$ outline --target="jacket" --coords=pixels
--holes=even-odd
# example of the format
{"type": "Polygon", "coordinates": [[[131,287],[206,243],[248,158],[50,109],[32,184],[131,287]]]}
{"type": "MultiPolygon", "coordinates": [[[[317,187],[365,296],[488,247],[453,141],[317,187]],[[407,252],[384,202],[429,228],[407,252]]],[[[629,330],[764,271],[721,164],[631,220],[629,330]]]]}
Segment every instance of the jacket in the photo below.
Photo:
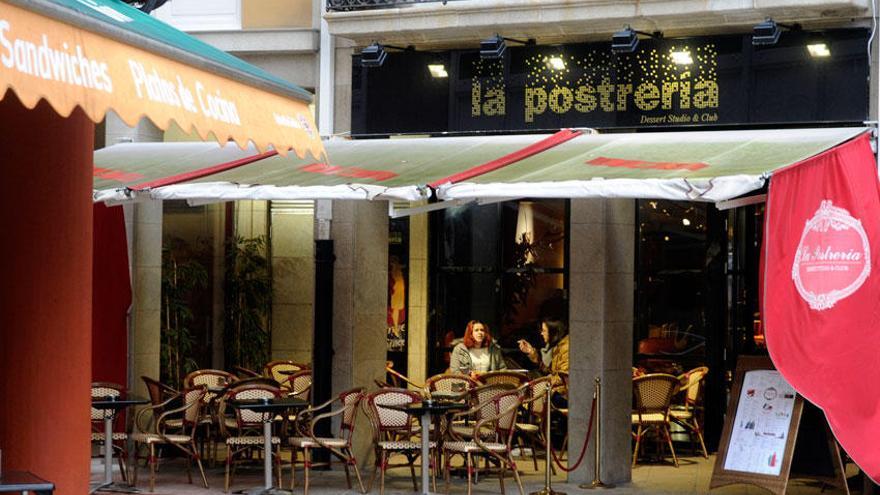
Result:
{"type": "MultiPolygon", "coordinates": [[[[471,372],[473,368],[470,354],[468,349],[463,342],[459,342],[454,348],[451,355],[450,364],[450,370],[453,372],[467,374],[471,372]]],[[[494,371],[507,369],[506,363],[503,357],[500,347],[493,342],[488,345],[489,360],[489,371],[494,371]]]]}

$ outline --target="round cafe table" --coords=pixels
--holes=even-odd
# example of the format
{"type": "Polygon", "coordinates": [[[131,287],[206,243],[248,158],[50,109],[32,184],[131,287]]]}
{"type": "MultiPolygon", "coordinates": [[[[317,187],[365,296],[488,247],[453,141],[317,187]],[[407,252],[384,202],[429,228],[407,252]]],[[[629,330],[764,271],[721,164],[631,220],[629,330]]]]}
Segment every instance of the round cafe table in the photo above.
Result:
{"type": "Polygon", "coordinates": [[[112,477],[112,425],[113,421],[120,411],[131,406],[148,404],[149,400],[129,395],[124,395],[120,396],[92,397],[91,407],[100,410],[111,411],[111,414],[104,414],[104,454],[105,474],[104,481],[95,485],[90,488],[89,493],[93,493],[97,491],[112,491],[117,492],[140,493],[137,489],[129,486],[114,484],[112,477]]]}

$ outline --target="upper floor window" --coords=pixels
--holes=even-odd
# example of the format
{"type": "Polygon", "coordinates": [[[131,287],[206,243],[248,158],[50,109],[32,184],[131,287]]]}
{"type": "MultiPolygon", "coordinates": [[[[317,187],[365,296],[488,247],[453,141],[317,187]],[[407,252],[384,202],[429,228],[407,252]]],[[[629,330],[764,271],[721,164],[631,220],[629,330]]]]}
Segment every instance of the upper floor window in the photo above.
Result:
{"type": "Polygon", "coordinates": [[[208,2],[201,0],[174,0],[167,3],[152,13],[159,19],[183,31],[241,30],[242,26],[242,11],[241,0],[212,0],[208,2]]]}

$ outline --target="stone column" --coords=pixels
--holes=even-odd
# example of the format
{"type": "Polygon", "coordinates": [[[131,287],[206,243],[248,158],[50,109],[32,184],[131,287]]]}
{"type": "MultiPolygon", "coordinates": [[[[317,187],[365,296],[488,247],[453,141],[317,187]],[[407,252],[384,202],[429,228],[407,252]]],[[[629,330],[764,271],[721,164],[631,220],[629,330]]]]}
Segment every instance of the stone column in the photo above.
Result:
{"type": "MultiPolygon", "coordinates": [[[[627,482],[631,479],[630,464],[630,432],[632,347],[635,205],[634,200],[613,200],[587,199],[571,201],[569,290],[571,339],[570,374],[569,458],[574,459],[580,452],[586,432],[595,378],[600,376],[602,383],[602,480],[611,483],[627,482]]],[[[593,452],[595,438],[591,438],[587,456],[581,467],[569,475],[569,482],[580,483],[592,481],[594,471],[593,452]]]]}
{"type": "Polygon", "coordinates": [[[408,321],[407,325],[408,337],[408,367],[407,374],[412,380],[423,384],[427,377],[428,330],[427,326],[428,320],[427,296],[428,292],[428,214],[420,214],[409,217],[409,276],[408,299],[408,321]]]}
{"type": "MultiPolygon", "coordinates": [[[[332,387],[334,394],[355,387],[375,388],[374,380],[383,379],[386,354],[385,326],[387,304],[388,228],[388,204],[383,201],[333,201],[331,233],[335,248],[333,337],[334,355],[332,374],[332,387]]],[[[372,457],[370,428],[363,416],[359,415],[354,442],[354,451],[360,463],[369,465],[372,457]]]]}

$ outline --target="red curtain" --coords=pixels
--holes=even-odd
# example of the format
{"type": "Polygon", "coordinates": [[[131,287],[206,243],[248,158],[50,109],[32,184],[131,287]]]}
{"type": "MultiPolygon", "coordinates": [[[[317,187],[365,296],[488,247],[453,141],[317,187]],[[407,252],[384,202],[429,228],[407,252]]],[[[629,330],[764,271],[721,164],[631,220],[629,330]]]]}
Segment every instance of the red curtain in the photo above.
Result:
{"type": "Polygon", "coordinates": [[[867,134],[834,149],[774,174],[769,188],[764,252],[764,305],[766,340],[774,365],[801,395],[823,409],[838,440],[856,463],[876,481],[880,478],[880,367],[877,363],[880,326],[880,197],[877,167],[867,134]]]}
{"type": "Polygon", "coordinates": [[[125,385],[127,381],[127,313],[131,303],[132,293],[130,283],[127,244],[123,210],[122,206],[108,207],[102,204],[95,204],[93,208],[94,225],[93,296],[92,345],[92,381],[106,381],[125,385]]]}

